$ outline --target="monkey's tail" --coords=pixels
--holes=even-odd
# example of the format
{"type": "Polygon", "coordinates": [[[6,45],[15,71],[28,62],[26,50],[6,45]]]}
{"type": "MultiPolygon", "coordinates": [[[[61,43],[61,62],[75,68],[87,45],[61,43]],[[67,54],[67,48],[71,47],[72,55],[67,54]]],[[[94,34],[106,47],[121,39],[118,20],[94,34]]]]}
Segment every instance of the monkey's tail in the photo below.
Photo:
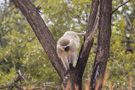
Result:
{"type": "Polygon", "coordinates": [[[82,33],[76,33],[78,36],[82,36],[86,35],[86,32],[82,33]]]}

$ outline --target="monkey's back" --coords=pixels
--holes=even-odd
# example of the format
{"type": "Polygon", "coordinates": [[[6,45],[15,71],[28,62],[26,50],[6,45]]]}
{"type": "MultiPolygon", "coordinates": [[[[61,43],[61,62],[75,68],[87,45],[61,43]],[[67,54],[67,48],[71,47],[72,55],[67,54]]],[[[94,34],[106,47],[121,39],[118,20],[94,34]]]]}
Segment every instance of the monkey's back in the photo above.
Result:
{"type": "Polygon", "coordinates": [[[74,65],[74,64],[77,59],[77,52],[79,45],[80,39],[76,33],[72,31],[68,31],[58,40],[57,45],[57,53],[59,57],[62,61],[64,65],[64,66],[67,70],[69,67],[70,66],[67,66],[67,64],[64,64],[68,62],[68,65],[71,64],[74,65]]]}

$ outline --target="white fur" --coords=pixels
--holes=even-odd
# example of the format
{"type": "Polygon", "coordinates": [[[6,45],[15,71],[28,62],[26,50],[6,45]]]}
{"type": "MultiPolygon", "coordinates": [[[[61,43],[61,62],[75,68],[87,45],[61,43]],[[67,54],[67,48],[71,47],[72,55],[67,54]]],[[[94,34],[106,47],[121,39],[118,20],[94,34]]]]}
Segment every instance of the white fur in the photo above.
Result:
{"type": "Polygon", "coordinates": [[[73,66],[74,65],[78,57],[77,56],[77,52],[79,47],[80,39],[77,34],[78,33],[76,33],[72,31],[69,31],[65,32],[65,34],[58,40],[57,45],[57,53],[59,58],[61,59],[64,66],[67,71],[69,68],[69,67],[70,62],[73,66]],[[65,47],[69,46],[69,50],[67,51],[63,48],[67,48],[65,47]],[[63,44],[64,42],[64,46],[63,44]]]}

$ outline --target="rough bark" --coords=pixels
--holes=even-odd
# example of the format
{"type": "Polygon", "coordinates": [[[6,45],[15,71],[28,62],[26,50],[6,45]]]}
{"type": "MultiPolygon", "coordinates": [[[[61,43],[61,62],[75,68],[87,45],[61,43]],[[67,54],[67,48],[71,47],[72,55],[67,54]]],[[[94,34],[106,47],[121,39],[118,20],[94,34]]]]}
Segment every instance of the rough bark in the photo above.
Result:
{"type": "Polygon", "coordinates": [[[18,7],[26,18],[36,35],[39,41],[44,49],[52,64],[55,68],[59,75],[63,80],[64,76],[65,71],[61,63],[59,58],[58,57],[56,53],[56,42],[53,37],[48,28],[46,25],[38,12],[38,11],[34,5],[28,0],[13,0],[14,3],[16,7],[18,7]]]}
{"type": "Polygon", "coordinates": [[[93,73],[92,74],[90,86],[91,90],[100,90],[102,89],[102,85],[103,81],[106,68],[107,62],[109,58],[110,43],[111,31],[111,21],[112,5],[112,0],[100,0],[100,12],[99,19],[100,17],[99,22],[99,27],[98,42],[98,47],[96,55],[93,69],[93,73]]]}

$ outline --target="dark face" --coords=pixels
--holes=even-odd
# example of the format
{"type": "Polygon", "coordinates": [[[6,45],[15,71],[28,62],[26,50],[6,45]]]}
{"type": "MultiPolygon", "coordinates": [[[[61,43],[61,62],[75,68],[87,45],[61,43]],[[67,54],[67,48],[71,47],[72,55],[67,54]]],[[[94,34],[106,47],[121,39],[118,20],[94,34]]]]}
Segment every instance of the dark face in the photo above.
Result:
{"type": "Polygon", "coordinates": [[[68,46],[63,49],[67,52],[69,51],[69,46],[68,46]]]}

